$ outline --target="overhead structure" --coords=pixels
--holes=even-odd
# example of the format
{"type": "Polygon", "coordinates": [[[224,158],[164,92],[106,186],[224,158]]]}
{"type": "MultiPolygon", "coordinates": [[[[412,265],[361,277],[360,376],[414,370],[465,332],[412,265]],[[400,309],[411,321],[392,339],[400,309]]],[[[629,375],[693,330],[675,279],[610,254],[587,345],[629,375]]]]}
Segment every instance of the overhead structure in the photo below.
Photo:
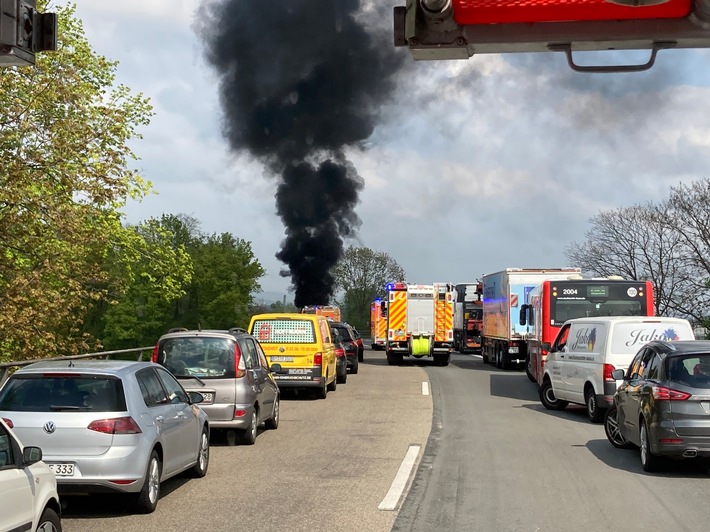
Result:
{"type": "Polygon", "coordinates": [[[0,0],[0,67],[17,66],[30,66],[35,64],[35,53],[45,51],[56,50],[57,44],[57,15],[53,13],[38,13],[35,0],[0,0]]]}
{"type": "Polygon", "coordinates": [[[710,0],[406,0],[406,6],[394,7],[394,46],[408,47],[415,60],[468,59],[475,54],[496,53],[542,52],[553,51],[564,52],[571,68],[584,72],[629,72],[646,70],[653,66],[658,50],[674,48],[710,48],[710,0]],[[649,50],[648,61],[638,64],[586,66],[574,62],[573,51],[649,50]]]}

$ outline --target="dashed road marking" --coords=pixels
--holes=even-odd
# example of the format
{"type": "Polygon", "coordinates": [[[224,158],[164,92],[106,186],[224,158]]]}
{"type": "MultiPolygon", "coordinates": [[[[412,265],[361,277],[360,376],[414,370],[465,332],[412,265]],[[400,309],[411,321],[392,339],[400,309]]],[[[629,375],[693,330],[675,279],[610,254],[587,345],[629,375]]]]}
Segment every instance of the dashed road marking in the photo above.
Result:
{"type": "Polygon", "coordinates": [[[429,388],[429,384],[427,381],[423,381],[422,384],[422,395],[426,396],[430,394],[429,388]]]}
{"type": "Polygon", "coordinates": [[[395,510],[404,491],[420,450],[421,445],[410,445],[408,450],[393,481],[387,494],[378,507],[379,510],[395,510]]]}

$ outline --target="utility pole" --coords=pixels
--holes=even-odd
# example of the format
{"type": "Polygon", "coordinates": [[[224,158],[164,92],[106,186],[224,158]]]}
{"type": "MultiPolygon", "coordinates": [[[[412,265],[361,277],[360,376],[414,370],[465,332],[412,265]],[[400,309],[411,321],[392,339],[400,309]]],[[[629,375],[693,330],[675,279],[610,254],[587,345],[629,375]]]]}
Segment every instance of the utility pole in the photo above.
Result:
{"type": "Polygon", "coordinates": [[[57,44],[57,13],[39,13],[36,8],[36,0],[0,0],[0,67],[15,66],[31,66],[35,64],[35,54],[39,52],[56,50],[57,44]]]}

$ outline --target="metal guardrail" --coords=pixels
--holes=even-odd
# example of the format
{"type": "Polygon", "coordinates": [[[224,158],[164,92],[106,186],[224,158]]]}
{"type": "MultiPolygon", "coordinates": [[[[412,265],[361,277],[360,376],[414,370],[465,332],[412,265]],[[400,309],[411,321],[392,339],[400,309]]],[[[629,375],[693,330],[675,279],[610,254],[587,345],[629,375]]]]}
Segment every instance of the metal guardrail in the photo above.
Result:
{"type": "Polygon", "coordinates": [[[0,386],[2,386],[9,376],[12,369],[27,366],[37,362],[75,360],[97,358],[108,358],[113,355],[135,353],[139,353],[135,360],[141,361],[143,357],[143,353],[147,351],[152,353],[154,346],[148,346],[150,347],[134,348],[121,350],[105,351],[85,354],[37,359],[18,361],[13,361],[5,363],[0,363],[0,386]]]}

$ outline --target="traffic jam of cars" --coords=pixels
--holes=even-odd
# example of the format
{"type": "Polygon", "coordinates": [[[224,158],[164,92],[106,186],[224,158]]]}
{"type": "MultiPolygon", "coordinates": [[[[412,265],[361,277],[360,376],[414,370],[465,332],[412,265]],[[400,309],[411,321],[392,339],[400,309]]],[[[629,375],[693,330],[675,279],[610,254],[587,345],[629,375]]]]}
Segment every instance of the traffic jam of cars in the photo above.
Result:
{"type": "Polygon", "coordinates": [[[0,492],[0,530],[61,531],[61,498],[67,496],[105,493],[123,496],[138,514],[156,511],[163,481],[180,474],[199,479],[207,474],[211,433],[223,431],[229,444],[254,445],[259,425],[270,431],[278,428],[281,392],[286,389],[323,399],[350,375],[356,373],[365,353],[361,338],[352,326],[313,313],[255,315],[251,322],[252,335],[240,327],[227,330],[171,330],[157,341],[150,362],[90,359],[35,362],[17,370],[0,386],[0,492]]]}
{"type": "MultiPolygon", "coordinates": [[[[281,395],[287,391],[321,400],[356,373],[365,356],[361,333],[335,316],[304,312],[252,315],[248,329],[210,330],[172,329],[158,339],[149,362],[90,359],[34,362],[17,370],[0,386],[0,490],[11,495],[0,499],[2,530],[61,530],[62,498],[69,495],[106,493],[123,496],[137,514],[154,512],[161,496],[161,482],[180,474],[199,479],[208,473],[211,434],[224,432],[228,444],[255,445],[259,426],[269,431],[279,428],[281,395]]],[[[623,315],[610,316],[601,303],[594,303],[597,314],[584,310],[585,317],[566,318],[554,330],[554,341],[540,341],[542,362],[524,357],[529,379],[537,383],[541,403],[548,410],[562,410],[570,404],[584,405],[590,422],[602,422],[610,444],[619,449],[638,449],[643,471],[657,471],[666,458],[691,459],[710,457],[710,341],[697,340],[686,319],[627,314],[625,306],[623,315]]],[[[484,311],[475,353],[504,370],[516,363],[505,355],[521,356],[519,351],[491,354],[492,338],[487,334],[485,284],[474,291],[484,311]]],[[[519,321],[541,322],[534,309],[536,303],[550,324],[550,312],[570,313],[572,307],[584,308],[585,300],[559,297],[546,305],[534,302],[520,306],[519,321]]],[[[463,304],[466,288],[440,287],[443,297],[431,301],[449,301],[452,314],[456,314],[455,300],[463,304]]],[[[627,281],[589,282],[589,293],[607,297],[613,284],[627,281]]],[[[557,287],[582,281],[561,278],[549,287],[550,294],[569,294],[579,289],[557,287]]],[[[412,299],[421,311],[421,285],[415,285],[412,299]]],[[[389,309],[378,300],[372,309],[386,316],[389,309]]],[[[457,347],[463,354],[471,344],[462,340],[457,347]]],[[[407,356],[437,359],[413,350],[407,356]]],[[[400,292],[409,288],[400,282],[391,289],[400,292]]],[[[625,291],[639,300],[638,289],[625,291]]],[[[505,290],[515,291],[512,281],[505,290]]],[[[373,346],[376,323],[372,323],[373,346]]]]}

